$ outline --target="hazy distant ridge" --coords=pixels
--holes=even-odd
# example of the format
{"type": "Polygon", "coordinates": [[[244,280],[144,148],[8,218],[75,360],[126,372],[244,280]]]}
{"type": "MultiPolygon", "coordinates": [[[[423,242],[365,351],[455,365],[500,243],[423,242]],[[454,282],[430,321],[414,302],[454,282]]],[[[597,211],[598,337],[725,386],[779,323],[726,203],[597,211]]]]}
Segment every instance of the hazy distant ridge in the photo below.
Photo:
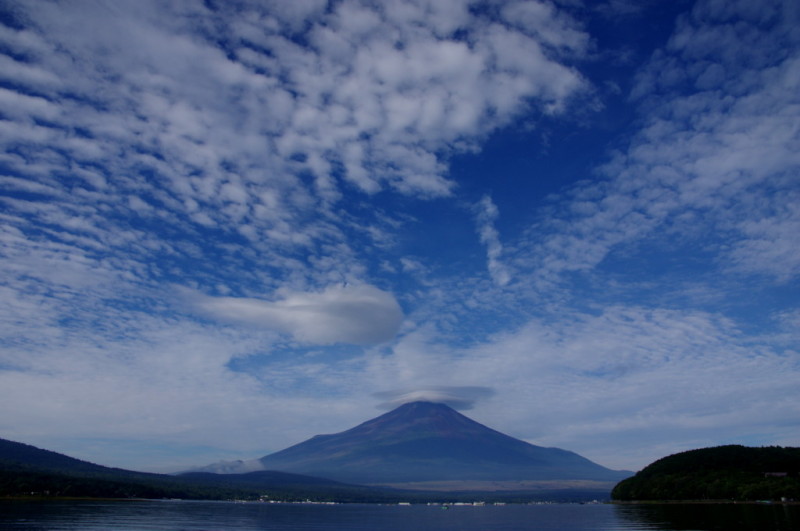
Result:
{"type": "Polygon", "coordinates": [[[191,474],[176,476],[140,472],[102,466],[22,443],[0,439],[0,496],[17,496],[133,498],[231,499],[236,498],[256,499],[265,494],[278,499],[299,499],[337,496],[344,499],[353,498],[361,501],[379,496],[368,489],[344,485],[330,480],[274,471],[264,471],[238,475],[191,474]]]}

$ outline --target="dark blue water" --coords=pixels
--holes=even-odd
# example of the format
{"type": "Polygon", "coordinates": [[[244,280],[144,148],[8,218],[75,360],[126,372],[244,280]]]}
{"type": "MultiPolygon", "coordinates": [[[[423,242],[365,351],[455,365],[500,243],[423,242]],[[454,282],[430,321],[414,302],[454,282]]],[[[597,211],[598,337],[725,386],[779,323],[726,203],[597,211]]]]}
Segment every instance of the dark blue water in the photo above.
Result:
{"type": "Polygon", "coordinates": [[[457,506],[444,509],[440,506],[326,505],[278,505],[247,503],[162,501],[52,501],[40,502],[2,501],[0,505],[0,529],[37,530],[263,530],[274,531],[323,530],[357,530],[416,531],[449,530],[472,531],[517,531],[521,530],[564,531],[659,530],[737,531],[742,530],[800,530],[800,507],[788,505],[583,505],[559,504],[547,505],[457,506]]]}

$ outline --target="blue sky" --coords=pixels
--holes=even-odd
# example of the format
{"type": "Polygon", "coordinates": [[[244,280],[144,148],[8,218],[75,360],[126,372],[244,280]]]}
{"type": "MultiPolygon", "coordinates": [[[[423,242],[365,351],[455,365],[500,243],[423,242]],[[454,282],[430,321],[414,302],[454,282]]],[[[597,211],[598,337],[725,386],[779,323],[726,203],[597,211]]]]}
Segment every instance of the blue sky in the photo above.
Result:
{"type": "Polygon", "coordinates": [[[570,449],[611,468],[638,469],[664,454],[716,444],[800,445],[800,30],[800,8],[792,1],[605,2],[296,0],[215,2],[5,0],[0,6],[0,301],[0,435],[112,466],[167,472],[224,459],[259,457],[321,433],[342,431],[412,397],[449,401],[478,421],[531,443],[570,449]]]}

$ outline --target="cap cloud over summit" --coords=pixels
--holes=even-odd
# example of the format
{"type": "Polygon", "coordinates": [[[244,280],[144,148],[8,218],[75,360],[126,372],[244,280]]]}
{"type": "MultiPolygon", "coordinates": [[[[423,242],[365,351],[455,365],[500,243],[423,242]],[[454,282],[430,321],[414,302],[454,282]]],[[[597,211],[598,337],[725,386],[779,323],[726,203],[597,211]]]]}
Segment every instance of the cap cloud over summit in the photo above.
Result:
{"type": "Polygon", "coordinates": [[[494,395],[494,390],[488,387],[472,386],[432,386],[434,387],[403,390],[385,391],[374,393],[375,398],[387,401],[377,407],[384,409],[393,409],[403,404],[413,402],[428,402],[445,404],[450,407],[457,410],[468,410],[473,408],[476,402],[486,399],[494,395]]]}

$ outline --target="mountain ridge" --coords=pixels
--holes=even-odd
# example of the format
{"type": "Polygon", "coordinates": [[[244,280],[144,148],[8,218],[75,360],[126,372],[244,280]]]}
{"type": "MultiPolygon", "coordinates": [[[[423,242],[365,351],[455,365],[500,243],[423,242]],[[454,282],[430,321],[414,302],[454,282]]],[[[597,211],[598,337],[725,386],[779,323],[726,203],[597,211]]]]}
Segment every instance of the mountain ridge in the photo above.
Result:
{"type": "Polygon", "coordinates": [[[196,473],[177,475],[157,474],[103,466],[23,443],[0,438],[0,497],[40,496],[51,497],[232,499],[258,499],[267,493],[273,499],[297,500],[311,497],[321,499],[336,497],[346,500],[364,501],[388,495],[366,487],[345,484],[328,479],[277,471],[261,471],[244,474],[231,474],[227,475],[196,473]]]}

